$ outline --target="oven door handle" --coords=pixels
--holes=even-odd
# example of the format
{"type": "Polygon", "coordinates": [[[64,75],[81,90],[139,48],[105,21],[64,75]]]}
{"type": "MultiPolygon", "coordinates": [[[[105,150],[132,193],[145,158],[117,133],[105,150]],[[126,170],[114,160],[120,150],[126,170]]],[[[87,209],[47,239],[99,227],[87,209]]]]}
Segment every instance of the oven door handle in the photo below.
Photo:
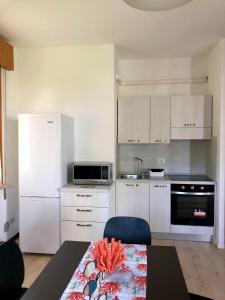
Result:
{"type": "Polygon", "coordinates": [[[203,196],[207,196],[214,195],[214,192],[183,192],[175,191],[171,191],[171,194],[178,195],[192,195],[203,196]]]}

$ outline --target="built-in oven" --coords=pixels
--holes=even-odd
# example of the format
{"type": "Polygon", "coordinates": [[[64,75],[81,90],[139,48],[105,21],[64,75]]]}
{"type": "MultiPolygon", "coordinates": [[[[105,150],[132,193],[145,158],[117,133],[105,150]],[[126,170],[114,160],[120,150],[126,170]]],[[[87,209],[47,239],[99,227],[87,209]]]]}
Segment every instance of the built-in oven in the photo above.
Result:
{"type": "Polygon", "coordinates": [[[178,225],[206,226],[214,226],[214,184],[204,184],[206,185],[198,184],[171,184],[171,224],[178,225]]]}

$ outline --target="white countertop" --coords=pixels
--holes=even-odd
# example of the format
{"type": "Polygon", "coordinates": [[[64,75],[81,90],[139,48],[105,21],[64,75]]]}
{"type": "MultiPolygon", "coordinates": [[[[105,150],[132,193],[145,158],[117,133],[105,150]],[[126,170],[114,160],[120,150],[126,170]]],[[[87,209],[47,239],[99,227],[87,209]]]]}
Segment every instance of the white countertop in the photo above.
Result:
{"type": "Polygon", "coordinates": [[[117,181],[130,182],[135,182],[135,183],[139,182],[146,183],[152,183],[159,182],[171,184],[203,184],[214,185],[216,184],[215,181],[178,181],[172,180],[166,175],[162,177],[153,177],[141,179],[133,179],[121,178],[117,178],[116,182],[117,181]]]}
{"type": "Polygon", "coordinates": [[[64,186],[60,189],[61,191],[71,189],[71,190],[78,189],[87,189],[104,190],[110,190],[112,186],[113,185],[89,185],[91,184],[87,185],[76,185],[72,183],[70,183],[64,186]]]}

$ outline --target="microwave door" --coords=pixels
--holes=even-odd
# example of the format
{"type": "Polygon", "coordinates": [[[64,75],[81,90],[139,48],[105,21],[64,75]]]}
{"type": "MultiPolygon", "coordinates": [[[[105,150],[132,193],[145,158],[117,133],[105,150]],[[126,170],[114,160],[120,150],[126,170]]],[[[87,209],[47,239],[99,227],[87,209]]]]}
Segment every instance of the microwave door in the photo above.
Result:
{"type": "Polygon", "coordinates": [[[74,167],[74,180],[94,180],[101,180],[102,178],[102,173],[101,166],[81,166],[77,165],[75,166],[74,167]]]}

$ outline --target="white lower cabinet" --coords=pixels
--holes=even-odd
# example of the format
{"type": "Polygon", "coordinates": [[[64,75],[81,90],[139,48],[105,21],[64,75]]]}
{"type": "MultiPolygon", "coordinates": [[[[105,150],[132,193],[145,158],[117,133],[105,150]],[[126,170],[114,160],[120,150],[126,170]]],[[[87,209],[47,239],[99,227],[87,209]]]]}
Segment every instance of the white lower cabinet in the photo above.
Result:
{"type": "Polygon", "coordinates": [[[86,222],[66,221],[62,221],[61,224],[61,245],[64,241],[68,240],[73,241],[94,241],[103,238],[103,234],[105,226],[105,223],[95,222],[86,222]]]}
{"type": "Polygon", "coordinates": [[[116,188],[116,215],[119,216],[130,216],[139,217],[145,219],[148,223],[149,221],[149,184],[147,183],[143,183],[127,181],[117,181],[116,188]]]}
{"type": "Polygon", "coordinates": [[[103,238],[103,231],[104,233],[105,224],[110,217],[110,201],[112,201],[110,187],[92,186],[94,187],[84,187],[72,185],[69,185],[61,189],[61,245],[65,240],[82,241],[91,241],[103,238]]]}
{"type": "Polygon", "coordinates": [[[153,183],[155,184],[150,184],[150,224],[151,230],[152,232],[169,233],[170,231],[170,184],[158,183],[153,183]]]}
{"type": "Polygon", "coordinates": [[[84,207],[61,207],[61,220],[63,221],[67,220],[78,221],[102,222],[106,222],[109,218],[109,208],[107,207],[103,208],[99,207],[88,207],[82,206],[84,207]]]}
{"type": "Polygon", "coordinates": [[[152,232],[166,233],[170,233],[170,184],[161,182],[154,183],[147,183],[127,181],[117,181],[116,188],[116,216],[130,216],[139,217],[144,219],[150,223],[150,227],[152,232]]]}

